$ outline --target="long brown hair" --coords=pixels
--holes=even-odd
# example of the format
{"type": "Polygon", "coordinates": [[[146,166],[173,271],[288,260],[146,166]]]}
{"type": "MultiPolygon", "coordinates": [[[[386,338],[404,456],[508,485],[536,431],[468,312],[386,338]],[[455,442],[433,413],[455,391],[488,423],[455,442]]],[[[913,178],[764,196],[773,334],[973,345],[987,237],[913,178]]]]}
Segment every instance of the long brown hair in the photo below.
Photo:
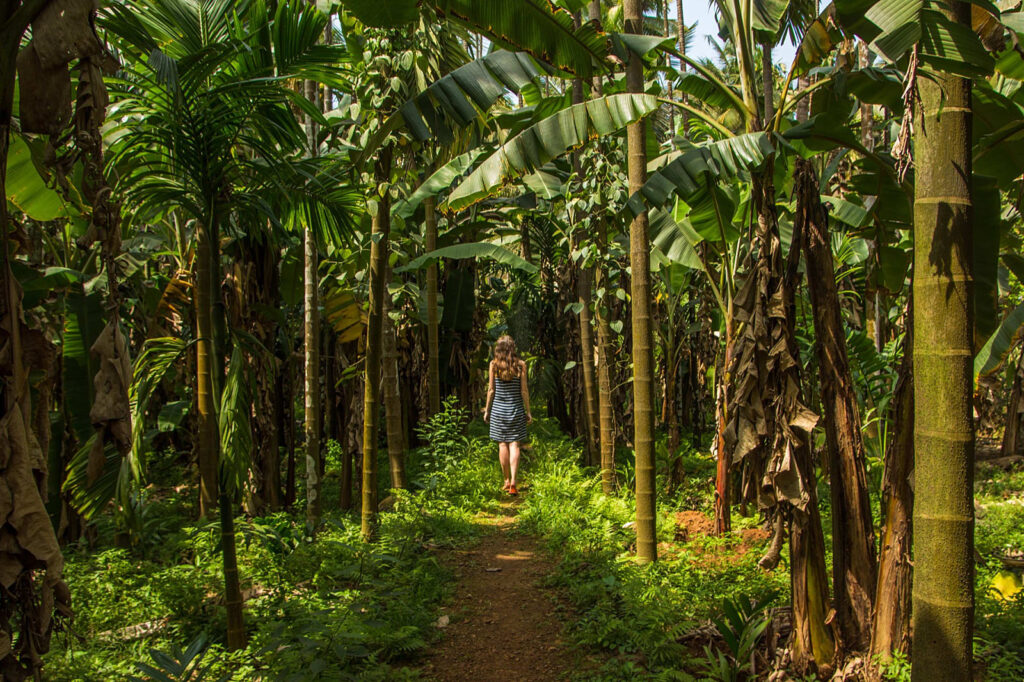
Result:
{"type": "Polygon", "coordinates": [[[515,343],[512,337],[508,335],[504,335],[497,340],[494,353],[494,367],[496,375],[503,380],[507,381],[519,378],[522,365],[515,348],[515,343]]]}

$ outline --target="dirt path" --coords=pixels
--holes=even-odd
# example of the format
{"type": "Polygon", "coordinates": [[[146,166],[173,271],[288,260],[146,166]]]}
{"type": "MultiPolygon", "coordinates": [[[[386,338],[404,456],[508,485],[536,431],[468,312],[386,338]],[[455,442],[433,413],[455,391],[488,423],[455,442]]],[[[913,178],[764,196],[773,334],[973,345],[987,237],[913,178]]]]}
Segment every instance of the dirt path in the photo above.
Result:
{"type": "Polygon", "coordinates": [[[455,550],[442,553],[441,560],[454,571],[457,585],[453,602],[442,611],[442,624],[446,615],[450,621],[444,627],[444,637],[429,657],[422,671],[426,678],[444,681],[504,682],[513,680],[550,681],[565,679],[572,664],[560,636],[562,625],[555,611],[556,605],[552,593],[538,585],[538,581],[551,571],[551,564],[545,561],[532,538],[512,533],[516,508],[508,503],[499,515],[486,520],[494,529],[468,550],[455,550]]]}

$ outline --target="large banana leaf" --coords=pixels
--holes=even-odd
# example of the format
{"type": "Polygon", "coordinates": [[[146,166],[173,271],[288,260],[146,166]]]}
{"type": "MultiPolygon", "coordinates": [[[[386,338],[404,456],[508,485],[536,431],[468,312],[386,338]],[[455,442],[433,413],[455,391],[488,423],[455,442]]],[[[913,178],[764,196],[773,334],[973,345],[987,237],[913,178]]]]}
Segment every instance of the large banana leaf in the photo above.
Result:
{"type": "Polygon", "coordinates": [[[999,325],[976,355],[974,361],[974,372],[976,377],[990,372],[998,367],[1002,362],[1005,356],[1017,341],[1024,326],[1024,303],[1015,308],[1001,321],[999,325]]]}
{"type": "Polygon", "coordinates": [[[102,297],[99,292],[86,294],[82,287],[75,287],[66,295],[62,355],[63,370],[62,379],[67,412],[71,426],[79,443],[83,443],[90,439],[94,431],[89,414],[92,407],[94,392],[93,379],[98,370],[97,360],[91,355],[90,350],[105,325],[102,297]]]}
{"type": "Polygon", "coordinates": [[[365,25],[376,27],[396,27],[416,21],[419,16],[418,4],[417,0],[343,0],[342,4],[365,25]]]}
{"type": "Polygon", "coordinates": [[[517,92],[539,76],[540,72],[528,53],[499,50],[464,65],[439,79],[402,106],[401,115],[413,136],[422,141],[437,135],[444,142],[451,141],[450,120],[458,126],[467,126],[509,91],[517,92]]]}
{"type": "Polygon", "coordinates": [[[794,73],[798,75],[807,73],[811,69],[821,65],[823,61],[843,39],[836,20],[836,12],[834,3],[830,3],[820,15],[807,26],[797,48],[794,64],[794,73]]]}
{"type": "Polygon", "coordinates": [[[1006,191],[1024,171],[1024,110],[1014,101],[996,91],[986,83],[980,82],[972,90],[972,130],[974,138],[974,173],[996,178],[1000,187],[1006,191]]]}
{"type": "Polygon", "coordinates": [[[552,6],[548,0],[517,0],[513,3],[506,0],[428,0],[444,15],[477,31],[496,44],[510,49],[528,52],[541,61],[576,75],[586,77],[592,74],[595,64],[604,65],[608,55],[607,39],[592,22],[586,22],[576,29],[572,14],[552,6]]]}
{"type": "Polygon", "coordinates": [[[448,205],[453,210],[461,210],[491,195],[512,179],[537,170],[553,159],[595,138],[617,133],[628,125],[657,110],[659,103],[655,96],[643,94],[616,94],[574,105],[535,124],[509,140],[475,169],[450,195],[448,205]]]}
{"type": "Polygon", "coordinates": [[[435,195],[451,187],[454,182],[473,166],[477,159],[488,151],[483,147],[478,147],[457,157],[437,170],[429,177],[408,197],[399,201],[393,206],[392,214],[406,220],[412,217],[415,212],[425,199],[435,195]]]}
{"type": "Polygon", "coordinates": [[[396,273],[419,270],[443,259],[489,259],[501,264],[533,274],[538,273],[538,268],[518,255],[503,247],[489,242],[458,244],[438,249],[422,255],[403,267],[394,269],[396,273]]]}
{"type": "MultiPolygon", "coordinates": [[[[941,70],[968,76],[986,76],[992,72],[995,62],[983,45],[978,35],[968,27],[951,21],[924,0],[836,0],[835,4],[842,27],[870,43],[872,49],[892,62],[897,61],[919,44],[919,57],[924,65],[941,70]]],[[[998,16],[998,11],[989,3],[984,3],[986,9],[998,16]]]]}
{"type": "MultiPolygon", "coordinates": [[[[595,64],[603,64],[608,56],[608,45],[605,37],[590,21],[577,28],[570,13],[553,5],[546,0],[425,0],[423,4],[434,9],[442,15],[485,36],[495,44],[513,50],[527,52],[539,60],[576,75],[589,76],[593,71],[595,64]]],[[[395,27],[410,23],[418,17],[417,0],[342,0],[342,4],[358,18],[369,25],[383,27],[395,27]]]]}
{"type": "Polygon", "coordinates": [[[660,250],[666,261],[684,266],[688,268],[703,270],[704,265],[694,247],[703,239],[688,226],[675,220],[672,212],[664,209],[658,209],[650,213],[650,227],[652,238],[652,245],[660,250]]]}
{"type": "Polygon", "coordinates": [[[973,261],[975,316],[975,333],[982,338],[988,338],[995,330],[998,324],[999,312],[998,273],[999,245],[1004,226],[1000,213],[1001,199],[995,179],[975,174],[972,199],[974,208],[972,257],[973,261]]]}
{"type": "Polygon", "coordinates": [[[37,221],[51,221],[65,214],[69,207],[58,192],[48,187],[33,162],[31,148],[20,134],[11,134],[7,160],[6,183],[7,200],[20,211],[37,221]]]}
{"type": "Polygon", "coordinates": [[[640,191],[629,199],[627,207],[634,215],[638,215],[648,208],[664,207],[677,196],[685,202],[690,200],[699,192],[704,191],[709,183],[724,182],[737,178],[748,177],[751,170],[760,167],[775,150],[767,133],[759,132],[740,135],[693,148],[650,176],[640,191]]]}

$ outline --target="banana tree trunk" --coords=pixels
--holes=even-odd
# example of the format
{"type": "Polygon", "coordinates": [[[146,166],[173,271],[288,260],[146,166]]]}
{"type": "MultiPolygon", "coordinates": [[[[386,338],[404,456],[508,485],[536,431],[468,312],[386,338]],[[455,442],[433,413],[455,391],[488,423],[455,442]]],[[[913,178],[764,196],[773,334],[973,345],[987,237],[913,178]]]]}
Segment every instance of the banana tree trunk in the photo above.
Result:
{"type": "Polygon", "coordinates": [[[877,568],[875,541],[865,467],[865,455],[860,418],[848,358],[825,210],[821,202],[816,172],[808,161],[796,160],[796,221],[800,222],[807,270],[807,278],[816,336],[815,348],[819,365],[824,424],[829,465],[833,520],[833,579],[838,625],[844,647],[859,651],[865,650],[870,641],[877,568]]]}
{"type": "Polygon", "coordinates": [[[198,466],[200,478],[199,517],[206,517],[214,511],[218,496],[219,433],[217,411],[216,388],[217,356],[213,298],[215,288],[213,263],[214,253],[208,227],[200,224],[197,228],[196,279],[195,296],[196,331],[197,404],[198,422],[198,466]]]}
{"type": "MultiPolygon", "coordinates": [[[[915,112],[914,140],[915,166],[913,312],[915,336],[914,359],[915,453],[913,621],[912,680],[971,681],[974,610],[974,519],[973,496],[974,463],[973,392],[973,308],[972,233],[971,79],[940,73],[918,80],[921,101],[915,112]]],[[[970,4],[943,2],[939,6],[949,20],[971,30],[970,4]]]]}
{"type": "MultiPolygon", "coordinates": [[[[427,311],[428,323],[427,327],[428,365],[427,371],[428,395],[428,418],[440,411],[439,333],[438,306],[438,263],[431,263],[426,271],[427,293],[427,311]]],[[[424,199],[425,223],[425,251],[429,253],[437,248],[438,227],[435,207],[436,201],[432,196],[424,199]]]]}
{"type": "MultiPolygon", "coordinates": [[[[405,489],[407,485],[405,467],[404,434],[402,419],[402,404],[400,396],[398,362],[399,364],[395,327],[389,315],[390,307],[389,297],[385,294],[384,299],[382,338],[383,362],[383,393],[386,417],[387,443],[391,480],[391,487],[405,489]]],[[[388,269],[387,279],[390,280],[390,269],[388,269]]]]}
{"type": "Polygon", "coordinates": [[[320,462],[321,418],[320,360],[320,316],[318,294],[318,261],[317,250],[312,230],[307,227],[304,236],[304,380],[305,412],[304,416],[305,436],[306,518],[308,528],[315,529],[319,524],[322,512],[320,462]]]}
{"type": "MultiPolygon", "coordinates": [[[[657,557],[654,434],[654,398],[651,314],[650,247],[648,215],[646,211],[633,219],[630,228],[630,245],[633,352],[634,441],[636,480],[636,512],[637,558],[642,563],[655,561],[657,557]]],[[[627,133],[629,189],[631,195],[639,191],[646,180],[647,164],[645,122],[639,121],[628,126],[627,133]]],[[[640,34],[644,33],[641,0],[624,0],[625,29],[627,33],[640,34]]],[[[628,92],[644,93],[643,61],[636,55],[632,55],[626,73],[628,92]]]]}
{"type": "MultiPolygon", "coordinates": [[[[368,542],[375,539],[378,498],[377,487],[377,464],[383,319],[383,304],[389,245],[390,219],[390,202],[387,192],[377,197],[378,209],[372,220],[369,274],[368,278],[370,293],[365,365],[361,531],[363,538],[368,542]]],[[[391,178],[391,149],[383,149],[380,154],[375,167],[376,186],[381,186],[391,178]]]]}
{"type": "Polygon", "coordinates": [[[909,653],[911,641],[911,595],[913,568],[911,563],[913,490],[911,483],[914,461],[914,403],[912,302],[908,307],[904,354],[893,398],[892,409],[894,437],[886,454],[881,496],[882,516],[881,543],[870,652],[872,660],[889,661],[894,653],[909,653]]]}

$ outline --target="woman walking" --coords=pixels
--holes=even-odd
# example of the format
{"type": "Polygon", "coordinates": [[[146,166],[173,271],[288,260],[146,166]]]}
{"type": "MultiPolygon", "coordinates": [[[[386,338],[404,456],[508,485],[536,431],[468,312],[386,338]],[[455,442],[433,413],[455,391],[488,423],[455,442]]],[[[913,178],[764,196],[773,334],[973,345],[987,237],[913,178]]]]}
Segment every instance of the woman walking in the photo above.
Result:
{"type": "Polygon", "coordinates": [[[510,336],[504,335],[498,339],[489,369],[489,385],[486,404],[483,413],[484,421],[489,424],[489,433],[491,440],[499,444],[499,459],[504,476],[503,490],[512,495],[518,494],[516,486],[521,442],[527,438],[527,425],[532,422],[529,399],[526,366],[516,353],[514,341],[510,336]]]}

